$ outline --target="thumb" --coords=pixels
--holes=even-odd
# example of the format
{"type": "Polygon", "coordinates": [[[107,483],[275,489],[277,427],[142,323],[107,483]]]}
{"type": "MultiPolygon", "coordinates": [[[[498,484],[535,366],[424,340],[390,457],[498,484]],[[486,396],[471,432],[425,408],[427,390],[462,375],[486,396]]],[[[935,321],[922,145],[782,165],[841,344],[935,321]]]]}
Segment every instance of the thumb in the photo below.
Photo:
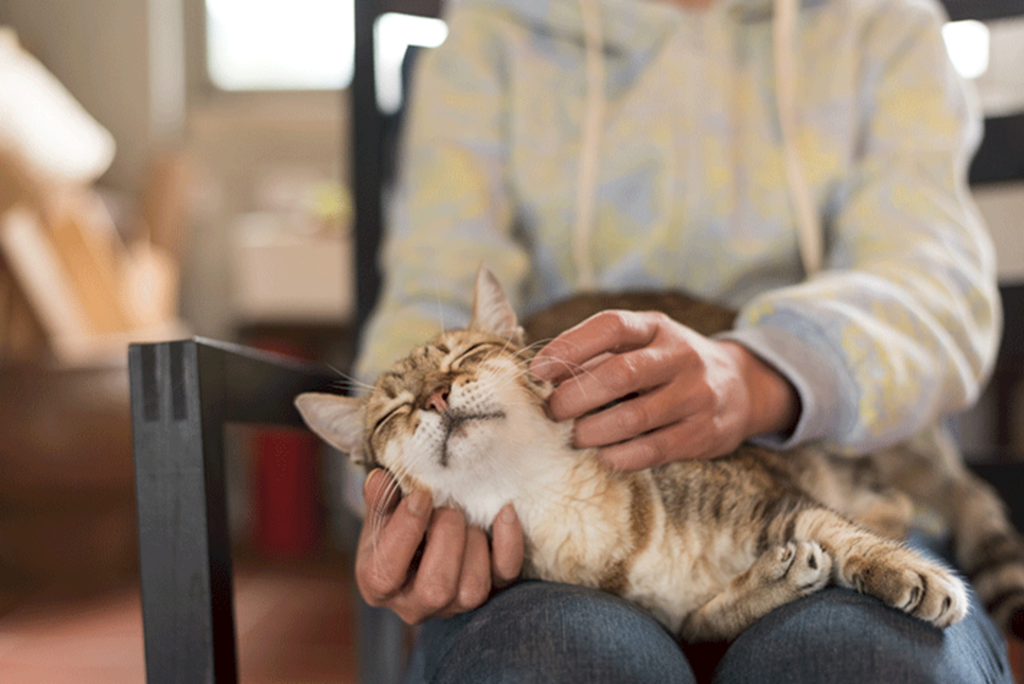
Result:
{"type": "Polygon", "coordinates": [[[363,494],[368,510],[389,513],[396,507],[401,497],[400,491],[397,483],[388,472],[381,468],[376,468],[367,475],[363,485],[363,494]]]}

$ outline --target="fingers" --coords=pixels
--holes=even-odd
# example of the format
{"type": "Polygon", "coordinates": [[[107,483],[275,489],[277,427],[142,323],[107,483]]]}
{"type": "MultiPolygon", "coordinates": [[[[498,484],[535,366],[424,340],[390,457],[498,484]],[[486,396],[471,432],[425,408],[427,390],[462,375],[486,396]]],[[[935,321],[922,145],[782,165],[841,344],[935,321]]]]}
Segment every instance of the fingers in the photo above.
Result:
{"type": "Polygon", "coordinates": [[[463,512],[449,508],[432,509],[431,496],[419,490],[400,500],[394,489],[394,480],[382,472],[368,476],[364,487],[369,513],[361,536],[356,562],[356,580],[362,594],[370,605],[389,607],[409,624],[417,624],[433,617],[451,616],[477,607],[487,600],[493,583],[506,583],[518,576],[522,561],[522,530],[511,506],[505,507],[509,512],[495,520],[497,560],[493,561],[486,534],[482,530],[467,525],[463,512]]]}
{"type": "Polygon", "coordinates": [[[437,614],[446,614],[457,598],[466,545],[467,529],[463,513],[454,509],[443,508],[435,510],[427,533],[425,551],[411,588],[423,618],[437,614]]]}
{"type": "Polygon", "coordinates": [[[512,504],[507,504],[501,509],[492,526],[492,538],[491,571],[494,585],[499,588],[506,586],[517,579],[522,569],[524,554],[524,538],[521,525],[512,504]]]}
{"type": "Polygon", "coordinates": [[[669,461],[708,458],[724,453],[717,439],[717,435],[695,421],[683,421],[623,442],[600,448],[598,452],[599,457],[613,468],[618,470],[629,471],[657,466],[669,461]]]}
{"type": "MultiPolygon", "coordinates": [[[[563,381],[549,397],[547,404],[549,415],[557,421],[579,418],[614,401],[639,393],[648,393],[677,379],[691,377],[696,380],[702,373],[702,358],[691,342],[689,331],[677,325],[662,327],[662,316],[653,314],[648,317],[653,334],[641,348],[631,349],[609,356],[595,367],[583,371],[570,380],[563,381]]],[[[641,403],[615,414],[624,421],[636,422],[646,429],[628,434],[617,433],[619,439],[629,438],[666,424],[669,420],[657,411],[658,406],[641,403]],[[637,409],[643,409],[647,415],[638,414],[637,409]]],[[[673,402],[678,405],[681,396],[684,400],[690,393],[685,389],[673,402]]],[[[676,410],[672,419],[679,419],[683,414],[676,410]]],[[[630,344],[641,339],[630,337],[630,344]]],[[[602,441],[593,445],[607,444],[611,441],[602,441]]]]}
{"type": "Polygon", "coordinates": [[[488,539],[484,531],[476,527],[467,527],[465,551],[457,593],[452,614],[457,614],[477,607],[485,602],[489,597],[492,586],[491,561],[488,539]]]}
{"type": "Polygon", "coordinates": [[[371,509],[363,529],[357,553],[356,578],[361,593],[371,605],[383,605],[402,590],[408,579],[409,569],[426,532],[431,516],[431,497],[423,491],[411,493],[399,503],[390,514],[381,513],[379,509],[371,509]],[[384,515],[379,533],[374,533],[376,515],[384,515]]]}
{"type": "Polygon", "coordinates": [[[580,448],[603,447],[626,441],[674,424],[689,417],[706,413],[708,394],[689,395],[668,384],[617,404],[595,414],[587,415],[577,420],[574,427],[573,445],[580,448]]]}
{"type": "Polygon", "coordinates": [[[369,511],[390,513],[397,506],[399,499],[399,489],[394,479],[384,470],[377,468],[370,472],[363,484],[363,495],[369,511]]]}
{"type": "Polygon", "coordinates": [[[575,371],[589,360],[604,353],[614,353],[642,347],[650,343],[656,331],[656,326],[651,316],[625,311],[606,311],[597,314],[561,334],[542,349],[531,362],[530,371],[538,379],[558,382],[574,375],[575,371]]]}

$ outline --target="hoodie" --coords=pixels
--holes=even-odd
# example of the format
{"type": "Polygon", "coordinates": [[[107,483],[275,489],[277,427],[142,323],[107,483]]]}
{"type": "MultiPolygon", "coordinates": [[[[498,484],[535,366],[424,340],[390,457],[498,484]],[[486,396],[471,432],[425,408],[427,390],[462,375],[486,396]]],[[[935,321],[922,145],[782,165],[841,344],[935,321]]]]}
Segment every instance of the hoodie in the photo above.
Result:
{"type": "Polygon", "coordinates": [[[440,329],[467,323],[475,269],[484,262],[498,275],[521,314],[527,315],[583,287],[607,290],[680,289],[739,309],[737,329],[727,334],[785,374],[800,394],[801,416],[793,434],[768,442],[780,448],[818,439],[855,454],[898,441],[976,400],[994,360],[1000,327],[993,249],[966,188],[966,169],[981,132],[975,102],[949,63],[941,36],[942,12],[934,0],[804,0],[791,24],[790,68],[780,71],[775,3],[758,0],[720,0],[707,10],[690,12],[670,3],[640,0],[465,0],[448,3],[449,38],[418,63],[400,173],[381,257],[385,280],[381,300],[363,335],[357,374],[369,378],[440,329]],[[807,237],[818,239],[822,252],[820,268],[807,258],[807,237]],[[804,194],[814,224],[799,220],[799,195],[804,194]],[[793,89],[788,115],[778,99],[784,86],[793,89]]]}

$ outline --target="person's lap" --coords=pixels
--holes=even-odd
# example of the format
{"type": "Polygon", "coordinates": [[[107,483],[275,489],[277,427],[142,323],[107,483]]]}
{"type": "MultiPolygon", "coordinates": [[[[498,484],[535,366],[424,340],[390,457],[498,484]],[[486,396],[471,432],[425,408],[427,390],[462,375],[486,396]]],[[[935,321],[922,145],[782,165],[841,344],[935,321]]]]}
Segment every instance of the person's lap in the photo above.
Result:
{"type": "Polygon", "coordinates": [[[555,583],[525,582],[502,592],[476,611],[447,620],[433,620],[422,627],[406,680],[407,684],[451,682],[695,682],[694,669],[704,678],[708,660],[719,662],[714,681],[723,684],[754,682],[918,682],[1011,683],[1003,638],[973,596],[970,614],[963,622],[943,631],[850,590],[831,588],[779,608],[748,629],[730,647],[689,647],[686,654],[657,622],[624,600],[593,590],[555,583]]]}

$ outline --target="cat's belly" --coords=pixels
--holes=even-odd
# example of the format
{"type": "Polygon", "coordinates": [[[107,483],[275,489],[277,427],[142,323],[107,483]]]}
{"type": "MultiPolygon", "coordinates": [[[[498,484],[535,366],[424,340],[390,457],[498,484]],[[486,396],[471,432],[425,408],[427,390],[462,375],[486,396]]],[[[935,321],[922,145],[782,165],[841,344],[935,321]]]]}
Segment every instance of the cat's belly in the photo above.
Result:
{"type": "Polygon", "coordinates": [[[524,575],[531,578],[588,586],[621,596],[643,607],[673,632],[678,632],[685,617],[725,589],[734,577],[750,567],[754,559],[746,547],[725,531],[713,535],[706,530],[683,530],[672,524],[666,525],[662,511],[655,518],[651,536],[643,547],[630,551],[630,540],[608,528],[602,531],[593,521],[568,535],[562,524],[557,535],[544,534],[540,529],[532,529],[527,542],[527,562],[524,575]]]}
{"type": "Polygon", "coordinates": [[[689,535],[682,535],[670,528],[661,535],[660,539],[635,557],[629,573],[629,583],[622,595],[647,609],[674,633],[678,632],[685,617],[725,590],[734,577],[749,568],[755,558],[725,532],[698,541],[689,535]]]}

